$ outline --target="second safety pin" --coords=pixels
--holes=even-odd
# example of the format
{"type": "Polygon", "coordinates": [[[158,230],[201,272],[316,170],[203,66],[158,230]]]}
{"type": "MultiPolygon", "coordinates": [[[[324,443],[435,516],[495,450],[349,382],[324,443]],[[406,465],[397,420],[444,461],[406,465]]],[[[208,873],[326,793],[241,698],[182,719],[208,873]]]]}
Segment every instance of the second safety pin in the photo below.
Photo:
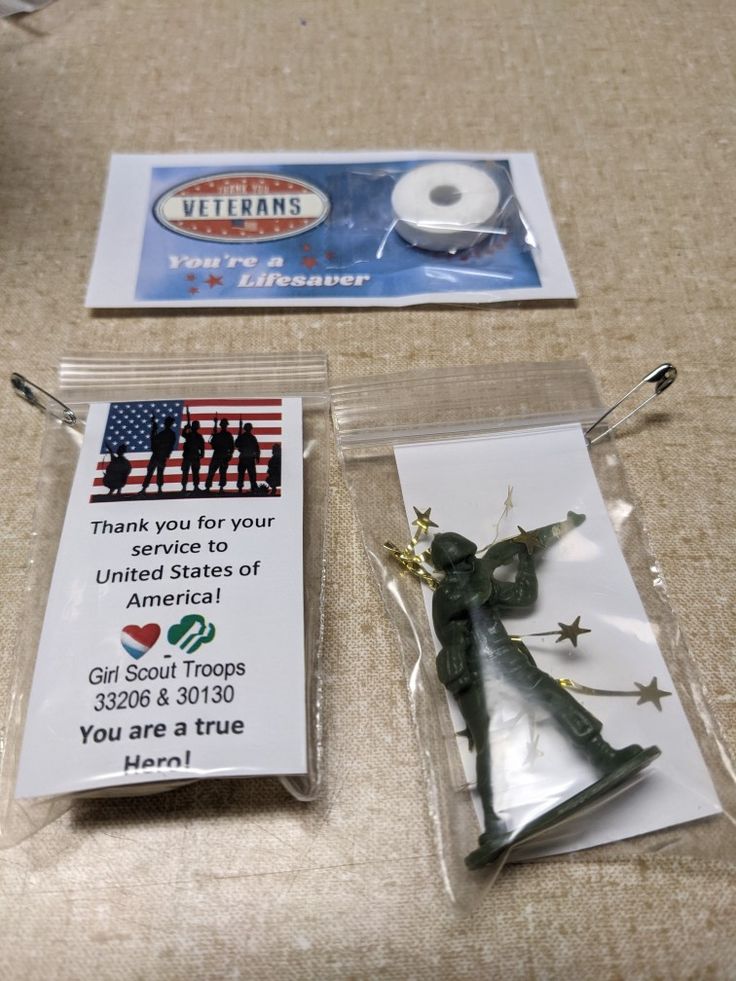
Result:
{"type": "Polygon", "coordinates": [[[677,369],[671,364],[665,362],[650,372],[633,388],[624,396],[604,413],[585,433],[586,443],[590,446],[609,434],[624,422],[642,409],[650,402],[673,384],[677,376],[677,369]],[[653,384],[655,388],[653,393],[613,425],[607,428],[601,434],[589,439],[591,432],[595,429],[617,408],[645,384],[653,384]]]}

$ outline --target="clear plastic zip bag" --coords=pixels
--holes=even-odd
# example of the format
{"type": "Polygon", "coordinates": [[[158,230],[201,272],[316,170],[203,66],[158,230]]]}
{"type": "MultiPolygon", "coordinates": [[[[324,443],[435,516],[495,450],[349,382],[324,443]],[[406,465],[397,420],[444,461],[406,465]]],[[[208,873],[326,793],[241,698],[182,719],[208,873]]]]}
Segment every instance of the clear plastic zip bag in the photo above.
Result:
{"type": "Polygon", "coordinates": [[[318,354],[165,357],[155,356],[79,356],[61,360],[57,403],[20,379],[18,392],[47,411],[24,626],[18,647],[0,776],[0,845],[10,846],[64,813],[75,796],[127,796],[169,789],[200,778],[275,775],[297,800],[313,800],[320,792],[322,747],[320,672],[329,425],[326,356],[318,354]]]}
{"type": "Polygon", "coordinates": [[[451,897],[463,906],[472,905],[509,859],[515,861],[586,849],[598,859],[665,850],[714,857],[733,853],[733,819],[736,809],[733,769],[707,710],[700,687],[610,436],[589,447],[582,433],[604,411],[592,374],[583,362],[448,368],[358,380],[332,388],[333,410],[340,455],[371,564],[397,632],[444,882],[451,897]]]}

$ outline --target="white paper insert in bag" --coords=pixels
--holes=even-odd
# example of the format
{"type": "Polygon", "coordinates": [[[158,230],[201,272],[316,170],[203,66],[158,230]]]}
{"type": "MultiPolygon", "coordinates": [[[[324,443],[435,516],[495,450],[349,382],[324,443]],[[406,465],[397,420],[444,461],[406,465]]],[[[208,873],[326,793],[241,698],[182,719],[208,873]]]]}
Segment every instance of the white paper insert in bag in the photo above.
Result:
{"type": "MultiPolygon", "coordinates": [[[[663,751],[634,787],[569,823],[561,835],[524,846],[526,855],[540,855],[589,847],[718,813],[722,808],[614,532],[591,463],[581,428],[574,425],[396,446],[395,453],[408,522],[415,521],[414,507],[430,510],[438,531],[456,531],[480,546],[564,519],[569,510],[586,516],[584,522],[545,551],[538,564],[538,600],[527,610],[510,610],[502,619],[509,634],[522,637],[539,668],[553,677],[574,682],[573,696],[603,723],[602,736],[617,748],[636,743],[663,751]],[[574,646],[565,640],[576,617],[586,631],[574,646]]],[[[525,710],[510,697],[490,724],[494,804],[509,830],[522,828],[559,799],[568,799],[596,779],[585,762],[544,713],[525,710]]],[[[475,785],[475,758],[462,734],[465,724],[454,697],[447,698],[467,783],[475,785]]],[[[423,585],[428,618],[432,618],[432,592],[423,585]]],[[[479,795],[472,793],[480,824],[483,819],[479,795]]]]}
{"type": "Polygon", "coordinates": [[[302,412],[300,399],[180,399],[91,405],[61,537],[30,693],[15,794],[24,798],[172,780],[230,776],[303,774],[306,770],[306,738],[302,536],[302,412]]]}

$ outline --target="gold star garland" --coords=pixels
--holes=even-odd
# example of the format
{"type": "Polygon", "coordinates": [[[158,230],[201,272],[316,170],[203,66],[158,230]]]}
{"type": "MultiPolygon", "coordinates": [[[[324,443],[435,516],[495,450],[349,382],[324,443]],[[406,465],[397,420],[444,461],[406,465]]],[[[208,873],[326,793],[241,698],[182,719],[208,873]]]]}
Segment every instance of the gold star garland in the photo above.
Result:
{"type": "Polygon", "coordinates": [[[592,632],[591,630],[580,626],[580,616],[579,614],[571,624],[566,624],[562,622],[558,622],[559,630],[545,631],[512,636],[511,640],[520,640],[527,637],[557,636],[555,643],[559,643],[564,640],[570,640],[573,646],[577,648],[578,637],[583,634],[592,632]]]}
{"type": "Polygon", "coordinates": [[[529,555],[533,554],[534,550],[543,548],[543,544],[536,531],[525,531],[522,527],[517,525],[519,534],[510,540],[513,542],[517,542],[525,546],[529,555]]]}
{"type": "Polygon", "coordinates": [[[658,688],[657,679],[655,675],[647,686],[634,681],[637,690],[631,691],[605,690],[589,687],[578,683],[571,679],[566,678],[558,679],[558,683],[564,688],[568,688],[573,691],[582,694],[609,696],[637,697],[637,705],[651,703],[661,712],[661,700],[665,697],[671,696],[672,693],[658,688]]]}
{"type": "Polygon", "coordinates": [[[407,546],[401,548],[388,541],[383,546],[408,572],[434,590],[440,583],[423,564],[430,561],[429,549],[419,555],[414,551],[421,538],[427,535],[430,527],[438,528],[437,524],[430,519],[431,507],[421,512],[417,507],[413,507],[416,517],[412,523],[417,529],[407,546]]]}

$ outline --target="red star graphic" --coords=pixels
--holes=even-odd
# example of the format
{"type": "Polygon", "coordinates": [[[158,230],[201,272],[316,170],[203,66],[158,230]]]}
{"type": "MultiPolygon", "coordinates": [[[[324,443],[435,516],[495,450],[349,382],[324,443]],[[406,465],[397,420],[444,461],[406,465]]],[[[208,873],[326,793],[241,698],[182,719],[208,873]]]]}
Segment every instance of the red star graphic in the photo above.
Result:
{"type": "Polygon", "coordinates": [[[199,293],[199,288],[197,287],[191,287],[188,292],[192,295],[199,293]]]}
{"type": "Polygon", "coordinates": [[[210,288],[212,288],[217,285],[223,285],[223,276],[215,276],[214,274],[210,274],[210,276],[205,281],[210,288]]]}
{"type": "Polygon", "coordinates": [[[192,282],[196,280],[196,275],[191,273],[186,275],[186,277],[185,277],[187,281],[192,282]]]}
{"type": "Polygon", "coordinates": [[[331,251],[326,251],[324,254],[326,260],[330,261],[334,260],[336,256],[335,252],[331,251]]]}
{"type": "Polygon", "coordinates": [[[302,245],[302,247],[303,251],[307,252],[311,250],[311,246],[308,244],[306,243],[302,245]]]}
{"type": "Polygon", "coordinates": [[[312,256],[306,256],[301,260],[303,265],[310,269],[317,265],[317,259],[312,256]]]}

